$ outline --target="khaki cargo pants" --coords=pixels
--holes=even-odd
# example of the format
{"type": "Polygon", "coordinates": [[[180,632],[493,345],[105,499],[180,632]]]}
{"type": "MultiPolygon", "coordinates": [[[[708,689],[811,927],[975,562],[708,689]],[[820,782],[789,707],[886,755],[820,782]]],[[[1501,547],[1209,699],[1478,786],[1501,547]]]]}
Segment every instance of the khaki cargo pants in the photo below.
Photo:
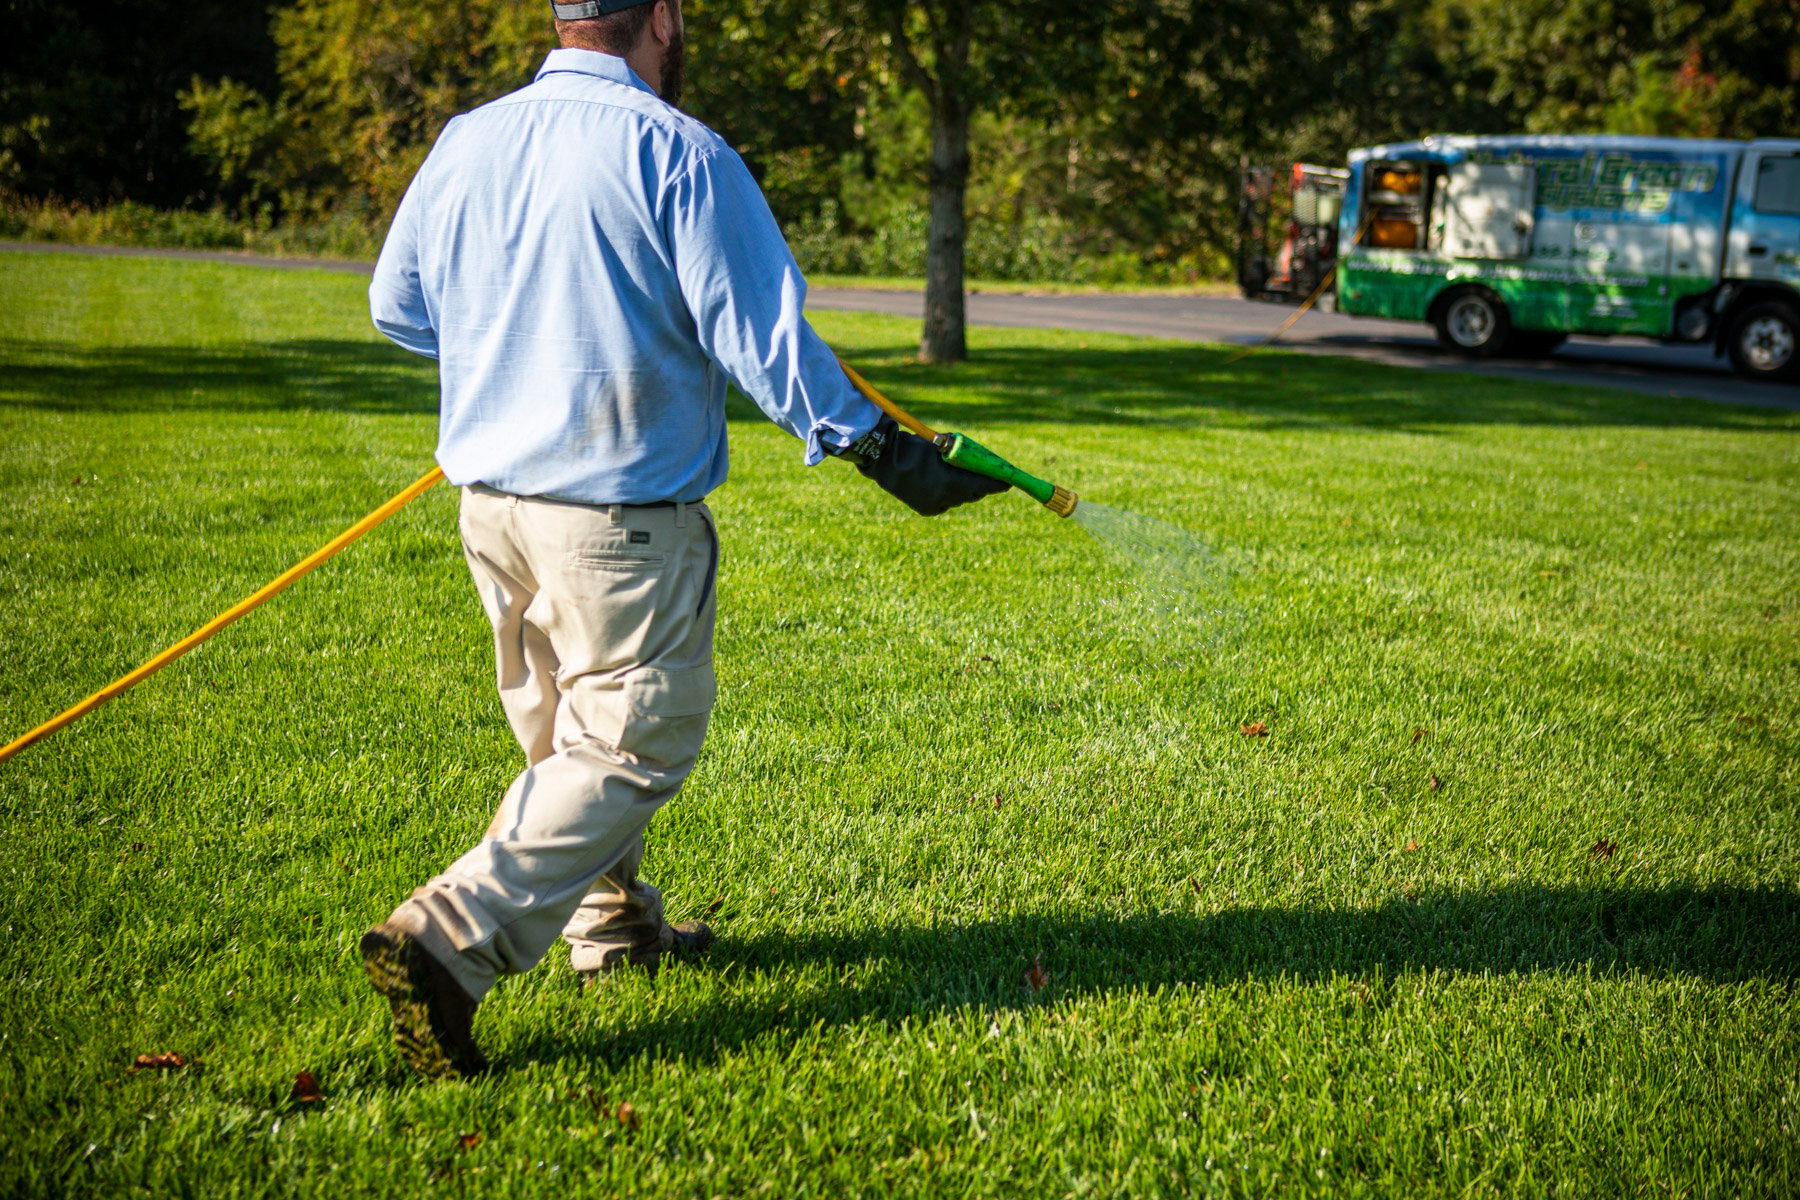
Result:
{"type": "Polygon", "coordinates": [[[704,504],[599,507],[511,495],[478,485],[463,489],[460,525],[465,554],[494,632],[498,694],[529,765],[509,787],[483,839],[403,903],[391,919],[413,933],[479,999],[500,974],[528,971],[563,932],[578,971],[610,966],[624,958],[650,959],[670,944],[659,892],[635,876],[643,855],[642,833],[654,813],[679,790],[699,755],[715,694],[712,654],[718,545],[711,515],[704,504]]]}

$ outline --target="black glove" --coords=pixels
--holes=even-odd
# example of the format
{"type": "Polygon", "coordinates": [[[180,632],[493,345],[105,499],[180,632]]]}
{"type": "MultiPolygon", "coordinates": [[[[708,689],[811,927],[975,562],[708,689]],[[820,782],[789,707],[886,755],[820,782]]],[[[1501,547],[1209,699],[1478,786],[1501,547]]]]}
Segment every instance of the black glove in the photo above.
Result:
{"type": "Polygon", "coordinates": [[[872,432],[877,436],[864,439],[843,456],[855,461],[857,470],[921,515],[934,516],[956,507],[1009,489],[1009,484],[946,462],[937,447],[922,437],[899,430],[893,418],[884,416],[872,432]]]}

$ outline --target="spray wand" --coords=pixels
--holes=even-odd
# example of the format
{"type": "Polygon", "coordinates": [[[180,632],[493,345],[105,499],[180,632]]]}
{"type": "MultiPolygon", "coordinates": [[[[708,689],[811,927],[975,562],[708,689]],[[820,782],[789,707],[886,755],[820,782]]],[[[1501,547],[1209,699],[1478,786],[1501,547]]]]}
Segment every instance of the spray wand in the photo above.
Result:
{"type": "Polygon", "coordinates": [[[838,363],[858,391],[906,428],[934,443],[946,461],[954,465],[995,479],[1016,487],[1059,517],[1068,517],[1073,514],[1079,501],[1078,493],[1028,473],[964,434],[954,432],[938,433],[891,401],[840,358],[838,363]]]}

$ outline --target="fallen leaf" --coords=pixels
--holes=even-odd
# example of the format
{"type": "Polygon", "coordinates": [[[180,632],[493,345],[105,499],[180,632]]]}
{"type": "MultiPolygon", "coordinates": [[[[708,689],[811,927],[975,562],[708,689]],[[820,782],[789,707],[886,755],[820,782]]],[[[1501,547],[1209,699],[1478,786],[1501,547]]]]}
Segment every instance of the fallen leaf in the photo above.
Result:
{"type": "Polygon", "coordinates": [[[1345,527],[1350,527],[1353,523],[1353,518],[1348,516],[1343,519],[1341,524],[1345,527]]]}
{"type": "Polygon", "coordinates": [[[82,476],[76,474],[71,482],[71,486],[79,486],[82,482],[82,476]]]}
{"type": "Polygon", "coordinates": [[[726,901],[726,897],[720,896],[709,904],[702,914],[703,917],[711,917],[718,913],[722,908],[726,901]]]}
{"type": "Polygon", "coordinates": [[[1429,734],[1428,730],[1422,727],[1415,727],[1412,732],[1409,744],[1416,745],[1429,734]]]}
{"type": "Polygon", "coordinates": [[[1427,785],[1429,789],[1435,791],[1441,789],[1442,784],[1438,777],[1433,773],[1429,773],[1428,778],[1427,785]]]}
{"type": "Polygon", "coordinates": [[[1240,726],[1242,735],[1249,737],[1259,737],[1266,736],[1269,731],[1265,722],[1258,720],[1240,726]]]}
{"type": "Polygon", "coordinates": [[[1601,837],[1590,849],[1590,857],[1596,859],[1611,859],[1618,848],[1616,843],[1601,837]]]}
{"type": "Polygon", "coordinates": [[[617,1118],[620,1124],[634,1131],[639,1128],[640,1120],[633,1106],[627,1102],[620,1102],[617,1111],[617,1118]]]}
{"type": "Polygon", "coordinates": [[[179,1052],[158,1052],[137,1055],[131,1070],[170,1070],[184,1068],[188,1062],[179,1052]]]}
{"type": "Polygon", "coordinates": [[[302,1071],[297,1074],[290,1091],[289,1100],[302,1104],[320,1103],[325,1098],[318,1086],[313,1075],[308,1071],[302,1071]]]}
{"type": "Polygon", "coordinates": [[[1041,965],[1041,954],[1034,956],[1033,965],[1024,973],[1023,980],[1025,987],[1032,992],[1039,992],[1048,985],[1049,977],[1041,965]]]}
{"type": "Polygon", "coordinates": [[[1635,470],[1647,470],[1647,462],[1643,461],[1640,461],[1633,465],[1635,470]]]}
{"type": "Polygon", "coordinates": [[[1196,894],[1204,894],[1204,889],[1200,883],[1196,878],[1190,877],[1189,882],[1196,894]]]}
{"type": "Polygon", "coordinates": [[[1420,846],[1416,840],[1409,840],[1403,848],[1403,852],[1411,853],[1418,850],[1420,846]]]}
{"type": "Polygon", "coordinates": [[[992,803],[994,808],[997,809],[1001,808],[1002,804],[1003,794],[998,793],[994,795],[992,803]]]}
{"type": "Polygon", "coordinates": [[[476,1130],[460,1134],[458,1138],[459,1149],[466,1151],[472,1150],[481,1144],[483,1138],[476,1130]]]}

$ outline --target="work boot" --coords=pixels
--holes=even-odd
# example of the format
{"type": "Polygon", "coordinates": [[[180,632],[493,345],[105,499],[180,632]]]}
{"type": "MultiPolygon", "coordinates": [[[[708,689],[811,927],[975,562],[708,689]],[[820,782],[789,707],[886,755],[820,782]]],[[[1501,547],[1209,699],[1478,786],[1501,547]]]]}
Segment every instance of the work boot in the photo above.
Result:
{"type": "Polygon", "coordinates": [[[485,1071],[488,1063],[472,1037],[472,1022],[478,1003],[412,935],[389,921],[372,928],[362,936],[360,947],[367,975],[375,990],[388,999],[392,1010],[395,1044],[406,1061],[418,1074],[427,1078],[465,1078],[485,1071]]]}
{"type": "Polygon", "coordinates": [[[641,968],[653,977],[665,956],[672,955],[682,958],[696,957],[709,949],[716,940],[716,935],[708,925],[698,919],[665,926],[657,938],[629,948],[625,953],[609,957],[597,968],[578,971],[585,985],[592,986],[626,967],[641,968]]]}

